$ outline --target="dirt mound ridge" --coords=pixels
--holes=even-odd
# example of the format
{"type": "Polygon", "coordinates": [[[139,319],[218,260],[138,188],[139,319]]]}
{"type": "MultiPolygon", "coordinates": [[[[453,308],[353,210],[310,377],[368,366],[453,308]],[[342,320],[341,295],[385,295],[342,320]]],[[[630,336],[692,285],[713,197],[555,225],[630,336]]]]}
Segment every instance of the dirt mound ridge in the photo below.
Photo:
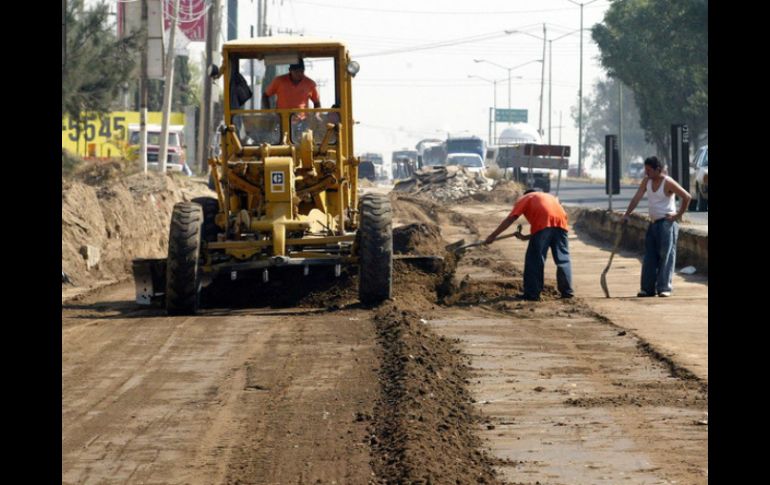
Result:
{"type": "Polygon", "coordinates": [[[450,340],[439,336],[420,320],[420,315],[389,302],[378,309],[375,321],[379,342],[383,350],[382,365],[379,371],[383,394],[376,405],[372,434],[369,439],[373,452],[372,466],[379,479],[389,484],[413,483],[417,484],[444,483],[500,484],[493,467],[491,458],[481,450],[482,442],[474,432],[482,418],[474,412],[472,398],[465,385],[470,376],[469,361],[450,340]]]}
{"type": "Polygon", "coordinates": [[[62,283],[63,294],[87,288],[104,281],[118,280],[131,275],[131,259],[166,257],[170,217],[174,203],[198,197],[215,195],[203,183],[173,175],[162,175],[158,173],[139,174],[114,178],[119,169],[110,164],[106,164],[67,180],[62,179],[62,271],[71,283],[62,283]]]}

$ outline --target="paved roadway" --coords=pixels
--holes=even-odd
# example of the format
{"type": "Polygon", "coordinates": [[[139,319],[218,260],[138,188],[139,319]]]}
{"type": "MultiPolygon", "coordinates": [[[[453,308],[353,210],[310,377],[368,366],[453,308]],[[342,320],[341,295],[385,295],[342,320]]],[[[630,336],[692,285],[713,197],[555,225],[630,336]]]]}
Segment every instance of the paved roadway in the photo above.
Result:
{"type": "MultiPolygon", "coordinates": [[[[558,197],[565,204],[608,209],[608,197],[605,193],[605,186],[603,182],[598,183],[587,181],[568,180],[562,179],[559,189],[558,197]]],[[[612,196],[612,210],[617,211],[624,211],[638,188],[637,184],[621,186],[620,194],[612,196]]],[[[689,223],[708,231],[708,212],[690,212],[686,213],[684,217],[685,223],[689,223]]],[[[648,206],[645,196],[635,209],[635,213],[646,214],[648,206]]],[[[552,180],[552,193],[556,196],[556,182],[552,180]]]]}

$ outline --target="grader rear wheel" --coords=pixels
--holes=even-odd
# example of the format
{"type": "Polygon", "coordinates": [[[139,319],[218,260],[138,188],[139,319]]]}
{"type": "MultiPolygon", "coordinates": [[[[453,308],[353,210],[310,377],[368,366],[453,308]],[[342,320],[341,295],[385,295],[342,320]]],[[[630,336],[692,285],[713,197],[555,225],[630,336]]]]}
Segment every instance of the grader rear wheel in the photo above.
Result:
{"type": "Polygon", "coordinates": [[[166,288],[166,308],[169,315],[195,314],[199,305],[200,290],[199,261],[204,219],[202,207],[198,203],[188,202],[175,204],[171,220],[167,263],[166,288]]]}
{"type": "Polygon", "coordinates": [[[359,297],[362,303],[369,305],[377,304],[391,297],[392,285],[392,211],[390,201],[384,196],[377,194],[366,194],[361,199],[360,206],[361,222],[359,230],[359,297]]]}

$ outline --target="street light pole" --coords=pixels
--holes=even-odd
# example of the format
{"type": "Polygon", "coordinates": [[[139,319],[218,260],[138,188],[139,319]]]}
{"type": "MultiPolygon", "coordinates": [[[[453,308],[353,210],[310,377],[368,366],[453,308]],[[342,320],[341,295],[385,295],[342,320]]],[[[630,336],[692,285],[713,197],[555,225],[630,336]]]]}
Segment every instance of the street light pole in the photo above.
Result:
{"type": "Polygon", "coordinates": [[[544,93],[544,77],[545,67],[546,43],[546,26],[544,22],[543,27],[543,50],[541,64],[541,86],[540,101],[539,120],[539,124],[538,131],[542,141],[543,132],[542,127],[542,114],[544,101],[543,97],[544,93]]]}
{"type": "Polygon", "coordinates": [[[582,111],[583,105],[582,101],[583,93],[583,9],[584,5],[587,5],[596,1],[597,0],[592,0],[588,2],[582,3],[575,2],[574,0],[568,0],[569,2],[580,6],[580,54],[579,85],[579,122],[578,145],[578,176],[582,175],[582,158],[583,154],[582,149],[583,128],[582,119],[582,111]]]}
{"type": "Polygon", "coordinates": [[[512,80],[511,72],[516,69],[535,62],[539,62],[543,63],[545,61],[542,59],[537,59],[533,60],[514,66],[510,67],[501,65],[491,61],[483,59],[473,59],[475,63],[486,63],[491,64],[500,68],[505,69],[508,73],[508,109],[511,110],[511,78],[512,80]]]}
{"type": "MultiPolygon", "coordinates": [[[[491,80],[480,76],[474,75],[468,75],[468,78],[474,78],[482,80],[488,82],[492,83],[493,87],[493,109],[494,117],[493,115],[491,126],[493,126],[494,132],[494,137],[493,139],[490,133],[490,144],[493,144],[497,134],[496,129],[496,110],[497,102],[496,91],[496,87],[498,80],[491,80]]],[[[510,77],[509,80],[510,83],[510,77]]]]}
{"type": "Polygon", "coordinates": [[[553,40],[549,40],[549,52],[548,56],[549,60],[549,100],[548,107],[549,105],[548,118],[548,144],[551,145],[551,139],[552,125],[551,121],[552,109],[552,44],[553,40]]]}

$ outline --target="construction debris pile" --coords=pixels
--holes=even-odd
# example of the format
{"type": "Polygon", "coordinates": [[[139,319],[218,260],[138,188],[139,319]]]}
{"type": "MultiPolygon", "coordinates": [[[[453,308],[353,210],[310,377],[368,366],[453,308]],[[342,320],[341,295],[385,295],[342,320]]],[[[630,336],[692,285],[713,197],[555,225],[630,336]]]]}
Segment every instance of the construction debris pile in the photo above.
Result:
{"type": "Polygon", "coordinates": [[[468,171],[464,166],[434,166],[418,170],[410,177],[396,183],[393,191],[407,193],[411,195],[422,195],[438,201],[454,201],[481,192],[487,192],[492,190],[494,186],[494,180],[486,178],[480,173],[468,171]]]}

